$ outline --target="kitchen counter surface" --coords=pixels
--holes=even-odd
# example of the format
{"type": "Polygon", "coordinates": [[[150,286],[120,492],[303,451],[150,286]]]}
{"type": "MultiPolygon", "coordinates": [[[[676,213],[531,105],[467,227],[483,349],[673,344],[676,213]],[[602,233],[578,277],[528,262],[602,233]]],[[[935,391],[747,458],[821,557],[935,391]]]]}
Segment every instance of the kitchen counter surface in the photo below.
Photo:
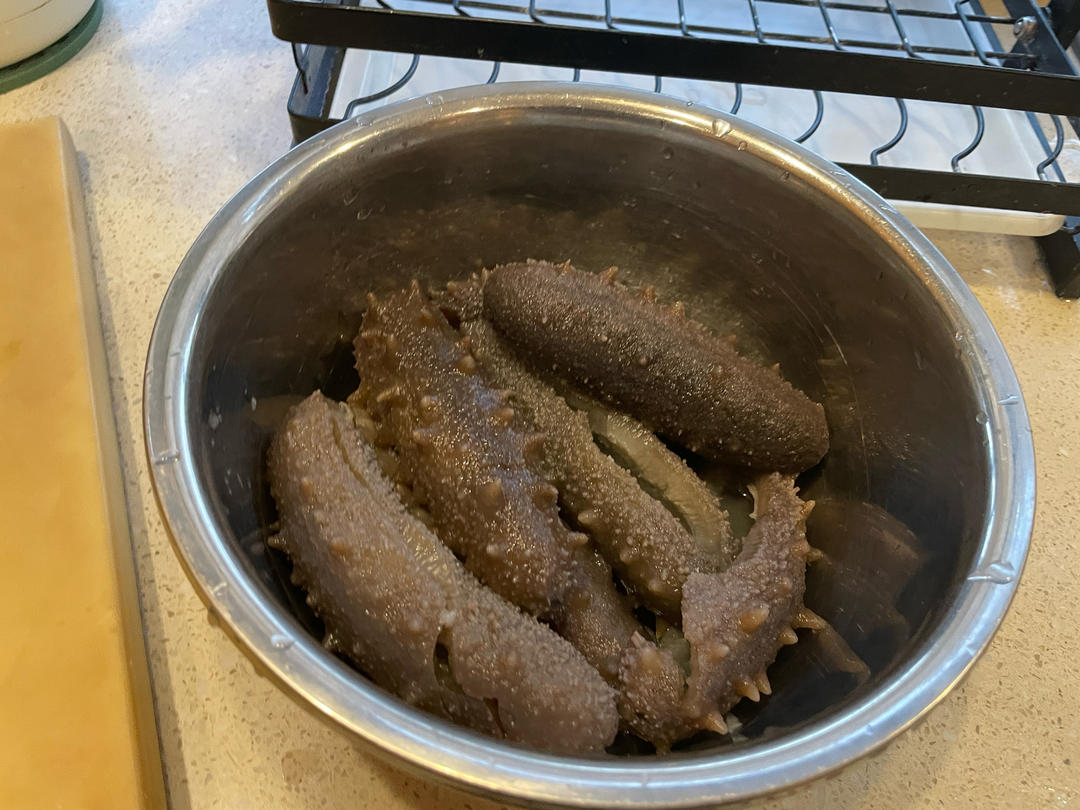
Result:
{"type": "MultiPolygon", "coordinates": [[[[362,808],[385,810],[486,810],[497,805],[404,775],[359,749],[259,676],[233,643],[212,624],[172,552],[154,501],[142,444],[141,391],[144,359],[157,307],[186,248],[221,204],[291,143],[285,103],[294,73],[288,46],[271,38],[264,4],[239,0],[107,0],[103,25],[86,50],[56,73],[0,98],[0,123],[57,113],[66,120],[79,150],[125,475],[168,790],[176,810],[362,808]]],[[[1075,421],[1080,394],[1080,304],[1055,299],[1031,239],[938,233],[931,235],[972,286],[1004,341],[1023,385],[1034,433],[1038,471],[1037,517],[1030,556],[1015,602],[994,642],[969,677],[920,724],[880,754],[776,801],[755,803],[753,807],[1080,807],[1080,539],[1080,429],[1075,421]]]]}

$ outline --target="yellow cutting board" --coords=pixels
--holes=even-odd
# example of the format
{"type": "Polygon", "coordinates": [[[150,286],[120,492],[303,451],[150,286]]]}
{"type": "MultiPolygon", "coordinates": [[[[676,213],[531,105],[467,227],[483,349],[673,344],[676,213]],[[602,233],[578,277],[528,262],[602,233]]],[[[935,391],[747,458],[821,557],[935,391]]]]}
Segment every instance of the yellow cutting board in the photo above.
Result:
{"type": "Polygon", "coordinates": [[[58,118],[0,128],[0,578],[0,808],[108,810],[164,807],[164,794],[112,410],[77,166],[70,136],[58,118]]]}

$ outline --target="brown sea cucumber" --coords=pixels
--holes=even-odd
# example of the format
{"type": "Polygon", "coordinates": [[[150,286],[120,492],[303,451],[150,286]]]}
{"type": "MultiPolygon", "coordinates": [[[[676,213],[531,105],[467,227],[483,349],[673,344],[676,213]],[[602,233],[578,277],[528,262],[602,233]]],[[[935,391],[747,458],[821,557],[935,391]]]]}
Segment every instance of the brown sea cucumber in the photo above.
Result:
{"type": "Polygon", "coordinates": [[[567,569],[575,546],[587,542],[586,536],[570,532],[558,520],[557,491],[529,469],[524,461],[528,438],[508,428],[514,415],[506,393],[490,387],[479,375],[475,358],[446,321],[414,284],[410,291],[381,299],[370,298],[362,329],[354,344],[361,384],[351,399],[372,416],[385,443],[395,449],[398,462],[397,478],[413,488],[441,527],[440,536],[482,582],[534,615],[548,615],[565,594],[567,569]]]}
{"type": "Polygon", "coordinates": [[[570,406],[585,413],[594,438],[598,445],[634,475],[645,490],[664,503],[682,522],[696,543],[710,556],[715,555],[723,561],[721,569],[731,563],[739,549],[739,542],[732,534],[727,511],[722,507],[717,496],[687,464],[683,458],[669,448],[640,422],[568,387],[559,387],[559,391],[570,406]]]}
{"type": "Polygon", "coordinates": [[[416,705],[497,736],[565,754],[602,750],[614,738],[618,722],[613,692],[573,647],[550,630],[480,585],[420,521],[408,514],[346,410],[316,393],[295,408],[272,442],[269,461],[272,490],[280,510],[281,532],[274,543],[292,558],[295,580],[307,589],[312,606],[328,627],[330,642],[379,683],[416,705]]]}
{"type": "Polygon", "coordinates": [[[559,517],[558,490],[530,469],[525,457],[537,450],[538,438],[515,428],[516,416],[508,392],[492,387],[481,377],[467,338],[460,337],[414,283],[409,291],[378,300],[371,298],[355,348],[361,384],[351,400],[373,418],[377,438],[396,452],[394,474],[432,514],[441,539],[464,560],[465,567],[497,593],[532,614],[548,619],[606,678],[616,679],[621,651],[639,626],[613,582],[610,568],[596,553],[585,534],[568,530],[559,517]]]}
{"type": "Polygon", "coordinates": [[[692,571],[713,572],[726,568],[734,555],[725,517],[716,504],[718,519],[711,545],[697,543],[671,512],[643,490],[636,479],[595,444],[587,415],[572,409],[552,388],[527,371],[491,326],[481,319],[461,323],[484,373],[494,384],[511,391],[510,403],[542,438],[533,462],[539,474],[558,488],[562,506],[595,543],[621,578],[648,607],[676,618],[679,614],[683,584],[692,571]]]}
{"type": "Polygon", "coordinates": [[[641,684],[639,691],[628,695],[632,710],[637,713],[639,725],[649,725],[651,738],[661,749],[701,728],[724,732],[724,713],[744,697],[755,701],[772,690],[765,672],[783,645],[797,643],[796,627],[823,628],[824,622],[803,606],[806,561],[814,552],[806,541],[805,522],[813,503],[800,500],[791,478],[772,473],[758,477],[753,485],[756,519],[734,564],[721,574],[691,574],[684,587],[682,632],[690,646],[689,673],[684,690],[676,689],[669,674],[661,672],[655,662],[656,653],[645,644],[629,649],[623,661],[623,678],[641,684]]]}
{"type": "Polygon", "coordinates": [[[651,287],[639,296],[614,281],[614,274],[596,275],[575,270],[572,266],[530,261],[496,267],[483,284],[483,314],[538,367],[564,376],[606,402],[616,404],[662,435],[710,459],[764,470],[797,473],[819,462],[829,446],[824,409],[773,372],[739,355],[732,346],[685,316],[680,303],[667,308],[657,304],[651,287]]]}

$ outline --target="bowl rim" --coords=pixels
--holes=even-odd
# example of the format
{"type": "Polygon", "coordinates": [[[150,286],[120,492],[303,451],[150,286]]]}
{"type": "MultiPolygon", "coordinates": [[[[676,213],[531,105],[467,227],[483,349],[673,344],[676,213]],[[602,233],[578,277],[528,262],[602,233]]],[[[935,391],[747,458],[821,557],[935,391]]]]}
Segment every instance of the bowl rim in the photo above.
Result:
{"type": "Polygon", "coordinates": [[[459,88],[380,108],[336,125],[290,150],[243,187],[209,222],[178,267],[158,313],[148,351],[144,381],[144,426],[148,465],[167,534],[196,590],[244,652],[298,699],[411,768],[472,791],[519,803],[612,808],[693,807],[755,797],[793,786],[834,771],[883,746],[922,717],[956,685],[987,646],[1009,607],[1025,562],[1034,516],[1034,455],[1030,427],[1019,383],[997,334],[970,289],[931,242],[891,205],[838,166],[775,134],[727,114],[645,92],[555,81],[459,88]],[[892,672],[874,692],[775,740],[717,756],[691,755],[654,759],[583,759],[539,753],[485,737],[413,709],[360,676],[321,647],[284,608],[271,600],[229,553],[227,543],[200,491],[186,418],[188,366],[203,306],[225,260],[274,208],[286,188],[344,150],[437,117],[483,114],[511,109],[541,109],[568,117],[583,110],[683,129],[716,141],[718,149],[739,149],[788,171],[844,206],[905,260],[955,327],[958,350],[982,401],[981,425],[986,440],[990,474],[987,516],[973,563],[951,607],[914,656],[892,672]]]}

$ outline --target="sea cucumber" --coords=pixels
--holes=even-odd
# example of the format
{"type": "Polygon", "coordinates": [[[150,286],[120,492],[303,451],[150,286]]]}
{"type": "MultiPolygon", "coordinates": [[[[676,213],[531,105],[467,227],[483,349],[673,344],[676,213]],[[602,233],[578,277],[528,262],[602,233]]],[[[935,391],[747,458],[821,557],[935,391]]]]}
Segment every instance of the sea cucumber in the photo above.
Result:
{"type": "Polygon", "coordinates": [[[537,472],[557,488],[565,511],[591,538],[613,568],[647,606],[670,616],[679,617],[683,583],[692,572],[716,572],[728,566],[733,556],[730,532],[720,509],[712,544],[698,544],[669,510],[642,489],[636,479],[595,444],[587,415],[572,409],[553,389],[527,371],[491,326],[483,320],[463,321],[461,329],[468,337],[483,374],[497,386],[511,390],[510,403],[542,438],[534,462],[537,472]]]}
{"type": "Polygon", "coordinates": [[[586,660],[613,686],[621,689],[620,668],[624,652],[631,639],[644,631],[630,609],[627,599],[614,588],[611,567],[590,545],[576,551],[573,568],[568,573],[569,586],[566,597],[553,621],[554,628],[584,655],[586,660]]]}
{"type": "Polygon", "coordinates": [[[829,448],[824,409],[773,372],[739,355],[732,345],[685,316],[680,302],[666,308],[657,304],[651,286],[639,296],[614,281],[614,272],[598,275],[578,271],[570,266],[531,261],[495,267],[483,283],[483,310],[486,317],[538,367],[566,377],[606,402],[615,404],[667,438],[710,459],[766,471],[796,473],[815,465],[829,448]]]}
{"type": "Polygon", "coordinates": [[[709,554],[722,560],[721,569],[726,568],[738,553],[740,543],[732,534],[728,513],[721,505],[716,495],[688,465],[683,458],[669,448],[640,422],[568,387],[558,389],[570,406],[585,413],[596,443],[636,477],[644,489],[669,507],[685,526],[697,544],[709,554]]]}
{"type": "Polygon", "coordinates": [[[548,616],[565,594],[567,571],[574,547],[588,541],[584,535],[570,532],[558,521],[557,490],[527,468],[528,438],[509,427],[514,415],[506,393],[490,387],[479,375],[476,360],[436,308],[430,305],[415,283],[409,291],[377,301],[372,295],[354,346],[361,384],[351,399],[372,416],[385,443],[396,449],[399,476],[428,507],[440,528],[440,537],[483,583],[533,615],[548,616]]]}
{"type": "Polygon", "coordinates": [[[465,567],[500,595],[534,615],[549,620],[606,678],[616,681],[622,648],[640,628],[623,596],[616,591],[609,566],[596,553],[585,534],[569,530],[559,517],[558,490],[531,470],[525,456],[537,453],[540,438],[518,430],[509,392],[491,387],[481,376],[468,340],[454,331],[441,312],[428,301],[414,281],[409,291],[380,300],[371,297],[355,347],[361,385],[350,401],[372,417],[377,438],[396,451],[395,480],[410,487],[416,499],[430,510],[442,540],[464,559],[465,567]]]}
{"type": "Polygon", "coordinates": [[[629,695],[640,725],[648,725],[650,737],[661,749],[701,728],[724,732],[724,713],[742,698],[756,700],[772,691],[765,671],[783,645],[797,643],[796,627],[822,628],[826,623],[803,606],[806,561],[814,552],[805,539],[805,522],[813,504],[799,499],[792,478],[774,473],[757,477],[753,486],[756,519],[734,564],[721,574],[691,574],[684,587],[682,631],[690,647],[690,672],[683,691],[676,688],[670,675],[658,670],[655,652],[646,645],[629,648],[623,660],[623,678],[641,684],[639,691],[629,695]]]}
{"type": "Polygon", "coordinates": [[[478,583],[438,538],[404,509],[390,482],[382,475],[374,452],[354,425],[348,410],[315,393],[294,409],[273,440],[269,460],[272,491],[280,509],[281,531],[273,543],[292,558],[295,580],[309,592],[309,601],[329,629],[328,645],[351,658],[376,681],[415,705],[499,737],[562,753],[598,752],[612,741],[618,726],[614,692],[570,644],[478,583]]]}

